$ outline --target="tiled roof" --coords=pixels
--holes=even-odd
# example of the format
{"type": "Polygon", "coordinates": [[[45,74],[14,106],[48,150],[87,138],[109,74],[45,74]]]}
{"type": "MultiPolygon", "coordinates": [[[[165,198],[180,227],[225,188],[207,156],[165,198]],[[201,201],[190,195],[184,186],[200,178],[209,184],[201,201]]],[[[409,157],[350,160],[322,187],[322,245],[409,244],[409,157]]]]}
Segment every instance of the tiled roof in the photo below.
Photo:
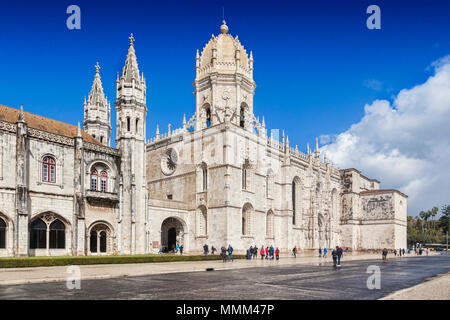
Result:
{"type": "Polygon", "coordinates": [[[378,193],[389,193],[394,192],[398,193],[403,196],[407,198],[408,198],[408,196],[401,192],[397,190],[393,189],[381,189],[377,190],[371,190],[361,191],[360,194],[362,195],[378,193]]]}
{"type": "MultiPolygon", "coordinates": [[[[68,137],[73,138],[77,135],[77,126],[44,117],[37,115],[24,111],[25,119],[26,122],[29,127],[68,137]]],[[[0,121],[5,121],[13,123],[17,122],[21,110],[14,108],[5,106],[0,104],[0,121]]],[[[91,135],[82,130],[81,132],[84,141],[91,143],[102,145],[102,143],[93,138],[91,135]]]]}

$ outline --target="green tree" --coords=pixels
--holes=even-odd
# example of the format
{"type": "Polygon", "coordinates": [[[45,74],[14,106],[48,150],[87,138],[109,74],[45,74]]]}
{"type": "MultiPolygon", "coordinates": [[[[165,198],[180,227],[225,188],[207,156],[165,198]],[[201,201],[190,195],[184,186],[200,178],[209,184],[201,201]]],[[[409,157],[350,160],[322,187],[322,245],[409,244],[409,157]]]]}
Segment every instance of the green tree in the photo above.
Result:
{"type": "Polygon", "coordinates": [[[435,222],[435,217],[438,213],[439,212],[439,208],[438,207],[434,207],[429,211],[431,218],[432,216],[433,222],[433,228],[435,231],[436,227],[435,222]]]}
{"type": "Polygon", "coordinates": [[[441,210],[442,215],[439,220],[439,225],[441,229],[442,227],[443,232],[445,233],[449,232],[450,214],[450,205],[444,205],[441,210]]]}

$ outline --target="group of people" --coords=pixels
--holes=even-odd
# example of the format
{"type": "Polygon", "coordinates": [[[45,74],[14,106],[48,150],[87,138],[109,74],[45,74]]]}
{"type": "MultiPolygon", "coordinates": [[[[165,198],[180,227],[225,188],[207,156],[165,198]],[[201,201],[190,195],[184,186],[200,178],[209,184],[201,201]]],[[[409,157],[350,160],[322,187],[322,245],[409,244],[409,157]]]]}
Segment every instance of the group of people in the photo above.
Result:
{"type": "Polygon", "coordinates": [[[227,259],[227,253],[228,255],[228,261],[234,262],[233,253],[233,247],[229,244],[228,248],[225,248],[225,246],[223,246],[222,245],[220,254],[222,258],[222,261],[225,263],[227,259]]]}
{"type": "Polygon", "coordinates": [[[322,257],[322,253],[323,253],[323,258],[326,258],[328,250],[326,247],[323,249],[323,252],[321,247],[320,249],[319,247],[319,257],[322,257]]]}
{"type": "MultiPolygon", "coordinates": [[[[269,260],[273,260],[275,256],[276,260],[279,260],[280,256],[280,251],[278,247],[276,249],[272,246],[268,247],[261,246],[260,252],[261,260],[265,260],[263,259],[269,260]]],[[[254,257],[256,260],[257,256],[258,249],[255,245],[254,252],[254,257]]],[[[252,249],[252,248],[253,247],[249,248],[252,249]]]]}
{"type": "Polygon", "coordinates": [[[159,254],[168,253],[177,253],[179,252],[182,256],[183,252],[183,248],[184,249],[183,245],[175,244],[177,245],[173,244],[172,243],[172,247],[170,249],[165,246],[160,247],[159,250],[159,254]]]}
{"type": "MultiPolygon", "coordinates": [[[[259,250],[257,246],[252,246],[246,250],[246,258],[249,260],[253,259],[257,259],[258,251],[260,255],[262,260],[266,259],[267,260],[275,260],[273,259],[279,260],[280,256],[280,252],[279,248],[274,248],[273,246],[267,247],[262,246],[259,250]]],[[[222,246],[219,253],[222,258],[222,262],[230,261],[234,261],[233,254],[233,248],[229,243],[228,247],[222,246]]],[[[203,251],[204,255],[209,255],[209,247],[206,243],[203,247],[203,251]]],[[[214,246],[211,246],[211,254],[214,255],[217,250],[214,246]]],[[[295,254],[297,252],[295,248],[295,254]]]]}
{"type": "Polygon", "coordinates": [[[405,254],[405,249],[395,249],[393,250],[394,256],[398,256],[396,255],[399,254],[399,256],[404,256],[405,254]]]}

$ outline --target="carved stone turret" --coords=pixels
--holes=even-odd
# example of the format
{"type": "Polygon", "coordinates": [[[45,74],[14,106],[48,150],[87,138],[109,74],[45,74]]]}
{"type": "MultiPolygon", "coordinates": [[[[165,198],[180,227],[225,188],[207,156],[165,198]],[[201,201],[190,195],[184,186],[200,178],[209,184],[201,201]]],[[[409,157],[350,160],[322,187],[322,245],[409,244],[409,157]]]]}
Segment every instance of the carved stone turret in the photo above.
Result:
{"type": "Polygon", "coordinates": [[[100,74],[100,67],[97,61],[96,67],[96,72],[92,88],[87,101],[84,102],[84,118],[83,125],[84,129],[96,139],[106,146],[110,146],[111,130],[111,109],[110,104],[104,94],[100,74]]]}

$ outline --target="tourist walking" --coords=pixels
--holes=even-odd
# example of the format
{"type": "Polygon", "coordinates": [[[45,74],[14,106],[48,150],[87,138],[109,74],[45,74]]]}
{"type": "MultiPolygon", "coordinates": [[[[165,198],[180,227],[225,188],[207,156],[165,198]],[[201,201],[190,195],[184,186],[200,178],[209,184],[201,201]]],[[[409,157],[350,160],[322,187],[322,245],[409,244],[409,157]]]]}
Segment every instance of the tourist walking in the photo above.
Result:
{"type": "Polygon", "coordinates": [[[209,252],[209,248],[207,244],[206,243],[203,247],[204,251],[204,255],[207,255],[209,252]]]}
{"type": "Polygon", "coordinates": [[[264,259],[265,255],[265,251],[263,246],[262,246],[260,251],[261,259],[262,261],[264,259]]]}
{"type": "Polygon", "coordinates": [[[214,254],[217,250],[213,245],[211,248],[211,254],[214,255],[214,254]]]}
{"type": "Polygon", "coordinates": [[[256,246],[256,244],[253,250],[253,258],[256,259],[257,259],[258,249],[256,246]]]}
{"type": "Polygon", "coordinates": [[[266,257],[264,258],[269,259],[269,249],[267,246],[265,250],[266,256],[266,257]]]}
{"type": "Polygon", "coordinates": [[[227,253],[226,255],[226,250],[224,246],[221,247],[221,252],[220,254],[222,258],[223,263],[227,262],[226,261],[226,257],[227,253]]]}
{"type": "Polygon", "coordinates": [[[323,249],[319,248],[319,258],[322,257],[322,250],[323,249]]]}
{"type": "Polygon", "coordinates": [[[247,249],[246,254],[246,259],[249,260],[251,259],[253,247],[251,247],[247,249]]]}
{"type": "Polygon", "coordinates": [[[327,251],[328,251],[326,247],[325,247],[323,251],[323,256],[325,259],[327,255],[327,251]]]}
{"type": "Polygon", "coordinates": [[[280,251],[278,247],[277,247],[275,251],[276,259],[277,260],[279,260],[280,251]]]}
{"type": "Polygon", "coordinates": [[[292,251],[294,256],[294,258],[296,258],[297,250],[297,249],[295,246],[292,251]]]}
{"type": "Polygon", "coordinates": [[[181,255],[183,254],[183,250],[184,248],[182,244],[179,248],[180,252],[180,256],[181,255]]]}
{"type": "Polygon", "coordinates": [[[338,246],[336,246],[337,256],[337,266],[340,267],[341,265],[341,260],[343,253],[343,249],[338,246]]]}
{"type": "Polygon", "coordinates": [[[337,266],[338,252],[338,247],[337,246],[335,250],[334,248],[332,252],[333,266],[335,267],[337,266]]]}
{"type": "Polygon", "coordinates": [[[386,248],[384,250],[383,248],[382,255],[383,262],[387,262],[387,257],[388,251],[386,248]]]}
{"type": "Polygon", "coordinates": [[[393,250],[394,256],[397,256],[397,250],[395,249],[393,250]]]}
{"type": "Polygon", "coordinates": [[[229,243],[228,250],[228,261],[232,260],[230,261],[234,262],[234,259],[232,255],[233,251],[233,249],[231,245],[229,243]]]}

